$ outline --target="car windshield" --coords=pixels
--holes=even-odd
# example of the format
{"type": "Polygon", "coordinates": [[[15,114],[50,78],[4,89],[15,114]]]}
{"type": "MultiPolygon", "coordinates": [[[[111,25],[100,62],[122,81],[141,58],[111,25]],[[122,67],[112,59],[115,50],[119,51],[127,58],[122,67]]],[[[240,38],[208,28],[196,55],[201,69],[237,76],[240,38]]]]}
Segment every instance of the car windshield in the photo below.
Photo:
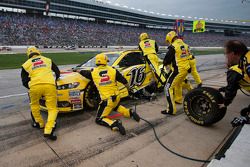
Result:
{"type": "MultiPolygon", "coordinates": [[[[106,54],[108,57],[108,61],[109,59],[108,65],[111,65],[109,66],[113,65],[113,64],[115,61],[120,55],[119,53],[109,53],[111,54],[106,54]]],[[[80,66],[82,67],[95,67],[96,66],[95,63],[95,57],[92,58],[85,63],[80,66]]]]}

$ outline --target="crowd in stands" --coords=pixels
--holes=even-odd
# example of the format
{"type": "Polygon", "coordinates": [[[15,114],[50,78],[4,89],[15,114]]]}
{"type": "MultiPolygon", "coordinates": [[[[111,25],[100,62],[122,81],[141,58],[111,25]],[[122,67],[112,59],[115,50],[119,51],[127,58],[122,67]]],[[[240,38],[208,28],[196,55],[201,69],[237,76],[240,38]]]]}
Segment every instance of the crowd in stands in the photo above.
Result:
{"type": "MultiPolygon", "coordinates": [[[[21,14],[1,12],[0,15],[0,45],[36,45],[59,46],[66,46],[70,45],[83,46],[117,46],[122,45],[133,46],[138,44],[138,37],[140,33],[147,32],[151,38],[156,40],[160,46],[165,46],[165,36],[168,31],[160,29],[153,29],[111,24],[101,24],[91,21],[88,22],[83,20],[75,19],[67,19],[56,17],[32,16],[25,14],[21,14]]],[[[223,46],[225,41],[232,39],[239,39],[244,42],[250,47],[250,35],[243,35],[232,37],[224,36],[224,33],[212,33],[210,32],[193,34],[190,32],[185,32],[185,41],[191,46],[223,46]]]]}

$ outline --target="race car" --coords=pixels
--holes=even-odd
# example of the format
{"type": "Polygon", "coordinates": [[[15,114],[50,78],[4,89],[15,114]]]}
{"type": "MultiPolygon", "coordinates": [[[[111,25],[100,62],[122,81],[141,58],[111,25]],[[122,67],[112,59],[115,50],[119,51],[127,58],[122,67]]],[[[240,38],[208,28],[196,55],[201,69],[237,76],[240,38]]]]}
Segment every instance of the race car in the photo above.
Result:
{"type": "MultiPolygon", "coordinates": [[[[100,99],[99,94],[95,86],[91,81],[79,74],[79,71],[84,70],[90,70],[97,65],[95,65],[95,58],[91,58],[91,59],[69,70],[63,71],[61,73],[61,78],[57,81],[58,99],[58,106],[59,112],[71,112],[75,111],[82,110],[87,107],[93,108],[98,106],[100,99]]],[[[126,50],[128,51],[107,52],[103,53],[108,56],[109,60],[108,65],[112,66],[121,72],[122,75],[126,78],[129,83],[130,87],[134,93],[141,90],[146,87],[153,86],[155,85],[154,75],[150,68],[146,67],[145,60],[140,50],[126,50]]],[[[127,90],[123,84],[119,83],[118,82],[120,91],[121,98],[127,97],[129,94],[127,90]]],[[[43,109],[46,109],[45,103],[45,99],[41,99],[40,104],[43,109]]]]}

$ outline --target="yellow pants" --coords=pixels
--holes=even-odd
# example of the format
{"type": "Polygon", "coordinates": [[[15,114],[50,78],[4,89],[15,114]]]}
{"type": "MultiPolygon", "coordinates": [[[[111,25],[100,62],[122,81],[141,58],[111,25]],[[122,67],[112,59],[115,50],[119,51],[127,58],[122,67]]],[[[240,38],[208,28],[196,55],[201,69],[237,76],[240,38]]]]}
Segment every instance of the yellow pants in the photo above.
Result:
{"type": "Polygon", "coordinates": [[[176,114],[176,110],[175,99],[181,97],[182,99],[182,84],[186,78],[188,74],[188,71],[184,68],[178,68],[178,70],[173,70],[170,75],[165,86],[165,93],[167,101],[167,109],[166,111],[171,114],[176,114]]]}
{"type": "Polygon", "coordinates": [[[193,77],[196,83],[197,84],[198,84],[202,83],[201,79],[197,70],[196,63],[196,59],[194,58],[195,59],[190,59],[189,62],[191,69],[191,74],[193,77]]]}
{"type": "Polygon", "coordinates": [[[183,83],[182,84],[182,89],[187,89],[189,91],[193,89],[192,85],[190,83],[188,80],[189,79],[185,79],[183,83]]]}
{"type": "Polygon", "coordinates": [[[159,80],[156,75],[158,75],[163,83],[166,81],[166,80],[163,74],[161,76],[161,72],[159,68],[159,60],[157,55],[155,54],[149,54],[148,56],[147,54],[147,59],[151,62],[152,66],[149,66],[148,62],[146,63],[147,65],[147,71],[150,71],[148,70],[149,68],[153,71],[155,80],[156,81],[158,82],[157,86],[158,88],[162,86],[163,86],[159,80]]]}
{"type": "Polygon", "coordinates": [[[113,101],[111,97],[106,100],[102,100],[98,108],[96,120],[96,123],[102,125],[106,126],[111,127],[115,120],[112,120],[106,117],[112,112],[112,110],[116,111],[120,113],[125,117],[131,117],[130,112],[130,110],[119,104],[120,100],[120,96],[118,94],[115,99],[114,97],[113,101]]]}
{"type": "MultiPolygon", "coordinates": [[[[185,79],[183,83],[182,83],[180,88],[177,87],[173,90],[183,89],[181,90],[186,89],[189,91],[193,89],[193,88],[189,81],[187,80],[189,79],[185,79]]],[[[181,96],[177,96],[175,92],[174,93],[175,102],[180,103],[181,104],[183,100],[182,94],[181,96]]]]}
{"type": "Polygon", "coordinates": [[[40,107],[39,100],[43,95],[46,101],[46,106],[48,110],[48,116],[46,125],[44,130],[44,134],[51,134],[52,130],[55,126],[55,124],[58,112],[57,107],[57,93],[56,86],[51,84],[37,84],[39,85],[34,85],[30,88],[29,92],[30,98],[30,103],[31,111],[35,121],[38,123],[39,123],[40,127],[44,127],[44,121],[42,117],[40,111],[40,107]]]}

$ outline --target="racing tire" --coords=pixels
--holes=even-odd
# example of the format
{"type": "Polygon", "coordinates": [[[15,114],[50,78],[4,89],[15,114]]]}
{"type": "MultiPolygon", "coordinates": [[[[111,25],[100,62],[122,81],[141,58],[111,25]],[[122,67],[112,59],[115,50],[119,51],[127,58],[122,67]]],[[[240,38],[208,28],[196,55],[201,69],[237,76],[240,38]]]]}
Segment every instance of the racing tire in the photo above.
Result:
{"type": "Polygon", "coordinates": [[[224,103],[224,99],[220,92],[217,90],[213,88],[207,87],[200,87],[202,88],[198,88],[194,89],[187,93],[185,97],[183,105],[184,111],[191,121],[199,125],[206,126],[211,125],[218,122],[219,121],[225,116],[226,112],[226,108],[219,108],[219,105],[224,103]]]}
{"type": "Polygon", "coordinates": [[[99,93],[96,87],[93,82],[89,82],[84,92],[83,99],[85,107],[93,109],[97,109],[101,100],[100,97],[99,93]]]}
{"type": "MultiPolygon", "coordinates": [[[[216,89],[209,87],[202,87],[208,91],[212,92],[216,95],[215,98],[217,99],[217,103],[218,105],[220,104],[224,104],[224,98],[222,94],[216,89]]],[[[222,119],[223,119],[226,113],[227,108],[226,107],[219,109],[218,107],[219,112],[217,112],[217,117],[216,115],[214,120],[213,120],[214,122],[212,123],[216,123],[222,119]]]]}

